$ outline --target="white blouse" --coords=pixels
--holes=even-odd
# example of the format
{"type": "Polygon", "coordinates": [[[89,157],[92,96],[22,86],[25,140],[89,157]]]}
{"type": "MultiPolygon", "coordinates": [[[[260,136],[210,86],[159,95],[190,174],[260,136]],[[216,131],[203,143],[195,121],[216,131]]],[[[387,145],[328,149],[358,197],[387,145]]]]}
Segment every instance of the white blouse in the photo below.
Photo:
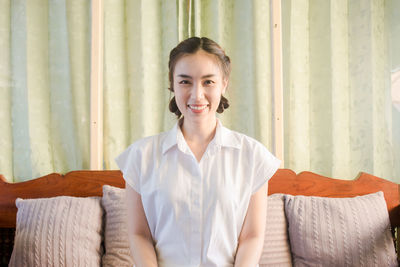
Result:
{"type": "Polygon", "coordinates": [[[233,266],[239,237],[248,207],[251,195],[270,179],[280,165],[280,160],[275,157],[259,142],[245,135],[227,129],[218,121],[215,137],[209,144],[199,163],[187,144],[177,123],[173,129],[155,136],[149,137],[139,140],[131,145],[115,159],[123,174],[126,183],[140,194],[151,233],[155,243],[155,247],[159,266],[164,267],[214,266],[223,267],[233,266]]]}

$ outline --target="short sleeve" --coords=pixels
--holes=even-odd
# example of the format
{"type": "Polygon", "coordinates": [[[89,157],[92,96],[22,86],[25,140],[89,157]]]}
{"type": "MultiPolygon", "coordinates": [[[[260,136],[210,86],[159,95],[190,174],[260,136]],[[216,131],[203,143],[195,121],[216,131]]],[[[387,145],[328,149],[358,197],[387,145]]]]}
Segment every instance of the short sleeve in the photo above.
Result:
{"type": "Polygon", "coordinates": [[[255,158],[254,159],[255,165],[252,189],[252,194],[256,193],[275,173],[280,165],[281,161],[277,158],[270,152],[269,152],[267,148],[260,143],[258,143],[255,149],[254,154],[255,158]]]}
{"type": "Polygon", "coordinates": [[[123,174],[123,177],[126,183],[130,186],[136,191],[140,194],[140,168],[139,168],[141,160],[140,154],[134,143],[130,146],[118,156],[114,159],[123,174]]]}

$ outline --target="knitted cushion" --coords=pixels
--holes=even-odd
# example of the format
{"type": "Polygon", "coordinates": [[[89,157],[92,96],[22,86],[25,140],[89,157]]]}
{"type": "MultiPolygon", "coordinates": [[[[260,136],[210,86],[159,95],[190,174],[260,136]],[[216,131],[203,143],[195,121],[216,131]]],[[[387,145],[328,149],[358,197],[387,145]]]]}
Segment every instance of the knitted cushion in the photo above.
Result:
{"type": "Polygon", "coordinates": [[[294,266],[397,266],[395,250],[390,231],[390,223],[386,203],[382,192],[351,198],[331,198],[296,196],[285,196],[285,207],[289,228],[289,236],[294,266]]]}
{"type": "Polygon", "coordinates": [[[259,267],[278,266],[288,266],[288,267],[292,266],[291,260],[290,247],[288,238],[287,225],[284,209],[284,194],[273,194],[268,197],[267,219],[266,226],[264,241],[263,251],[259,263],[259,267]]]}
{"type": "Polygon", "coordinates": [[[130,251],[127,228],[126,224],[127,214],[125,206],[125,190],[120,188],[104,185],[103,188],[103,195],[102,202],[105,212],[105,253],[102,259],[102,266],[133,266],[133,260],[130,251]]]}
{"type": "Polygon", "coordinates": [[[16,232],[14,246],[9,267],[32,266],[38,267],[45,266],[99,266],[101,261],[102,221],[103,212],[100,203],[100,198],[80,198],[63,196],[61,197],[34,199],[16,199],[16,205],[18,209],[17,215],[16,232]]]}

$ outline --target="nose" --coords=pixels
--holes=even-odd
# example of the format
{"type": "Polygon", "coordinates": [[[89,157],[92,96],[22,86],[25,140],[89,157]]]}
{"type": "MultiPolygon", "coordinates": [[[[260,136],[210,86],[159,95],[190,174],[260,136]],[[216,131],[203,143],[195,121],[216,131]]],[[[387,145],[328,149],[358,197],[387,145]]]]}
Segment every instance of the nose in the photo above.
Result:
{"type": "Polygon", "coordinates": [[[200,84],[202,83],[194,83],[193,85],[191,97],[196,100],[199,100],[204,98],[204,89],[202,85],[200,84]]]}

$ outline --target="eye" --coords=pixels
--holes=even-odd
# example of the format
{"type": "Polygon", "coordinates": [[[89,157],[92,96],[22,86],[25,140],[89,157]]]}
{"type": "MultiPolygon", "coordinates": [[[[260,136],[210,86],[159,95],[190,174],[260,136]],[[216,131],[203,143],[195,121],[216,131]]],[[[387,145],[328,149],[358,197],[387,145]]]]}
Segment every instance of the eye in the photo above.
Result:
{"type": "Polygon", "coordinates": [[[189,84],[191,83],[187,80],[182,80],[178,82],[180,83],[178,84],[185,84],[183,85],[188,84],[189,84]]]}
{"type": "Polygon", "coordinates": [[[207,80],[205,81],[204,82],[205,85],[210,85],[214,84],[214,81],[210,80],[207,80]]]}

